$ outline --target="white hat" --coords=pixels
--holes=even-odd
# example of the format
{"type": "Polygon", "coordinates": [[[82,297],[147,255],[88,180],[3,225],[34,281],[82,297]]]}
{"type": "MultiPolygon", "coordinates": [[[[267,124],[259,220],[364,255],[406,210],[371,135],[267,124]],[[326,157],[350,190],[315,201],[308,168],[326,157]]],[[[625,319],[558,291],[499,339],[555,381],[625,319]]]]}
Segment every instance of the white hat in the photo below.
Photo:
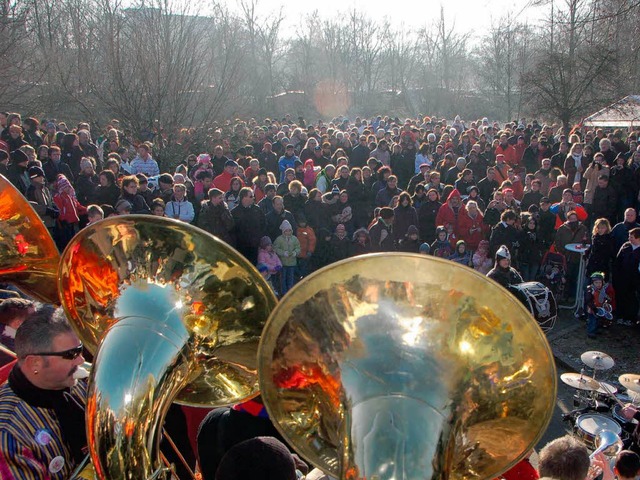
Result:
{"type": "Polygon", "coordinates": [[[496,260],[502,259],[506,259],[511,260],[511,256],[509,251],[507,247],[505,245],[501,245],[497,251],[496,252],[496,260]]]}
{"type": "Polygon", "coordinates": [[[284,220],[281,224],[279,228],[283,232],[287,230],[293,230],[291,224],[288,220],[284,220]]]}

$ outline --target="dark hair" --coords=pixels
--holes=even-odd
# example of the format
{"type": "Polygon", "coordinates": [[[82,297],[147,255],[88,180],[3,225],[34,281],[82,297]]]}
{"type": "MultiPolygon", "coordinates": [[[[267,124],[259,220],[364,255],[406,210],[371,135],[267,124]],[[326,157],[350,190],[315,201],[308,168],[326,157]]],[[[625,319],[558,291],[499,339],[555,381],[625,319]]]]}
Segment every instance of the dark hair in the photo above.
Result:
{"type": "Polygon", "coordinates": [[[249,196],[250,195],[254,194],[253,193],[252,189],[248,187],[242,187],[239,192],[239,197],[238,197],[240,201],[249,196]]]}
{"type": "Polygon", "coordinates": [[[99,175],[105,177],[110,184],[115,184],[116,180],[115,174],[110,170],[106,169],[101,171],[99,175]]]}
{"type": "Polygon", "coordinates": [[[18,328],[15,338],[15,344],[16,354],[19,360],[23,359],[27,356],[39,352],[45,352],[51,349],[54,339],[59,335],[74,332],[67,321],[62,308],[55,309],[47,308],[42,308],[31,316],[18,328]]]}
{"type": "Polygon", "coordinates": [[[515,212],[513,210],[507,209],[501,215],[500,220],[504,222],[505,222],[509,220],[517,220],[517,216],[515,212]]]}
{"type": "Polygon", "coordinates": [[[411,197],[409,193],[405,191],[404,191],[399,194],[399,198],[398,199],[399,203],[403,203],[401,202],[405,199],[407,199],[410,207],[412,205],[412,201],[411,197]]]}
{"type": "Polygon", "coordinates": [[[16,317],[22,316],[29,308],[35,308],[35,304],[33,301],[21,298],[7,298],[0,303],[0,324],[2,323],[7,324],[16,317]]]}
{"type": "Polygon", "coordinates": [[[633,478],[637,476],[640,471],[640,456],[634,452],[629,450],[622,450],[616,458],[615,467],[620,475],[621,476],[629,478],[633,478]]]}

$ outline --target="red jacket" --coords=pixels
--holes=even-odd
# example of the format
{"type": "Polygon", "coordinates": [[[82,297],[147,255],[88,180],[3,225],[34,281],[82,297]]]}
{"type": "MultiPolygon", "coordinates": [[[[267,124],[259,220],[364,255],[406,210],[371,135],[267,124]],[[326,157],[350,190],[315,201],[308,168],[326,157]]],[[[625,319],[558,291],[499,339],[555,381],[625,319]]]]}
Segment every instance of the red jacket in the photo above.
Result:
{"type": "Polygon", "coordinates": [[[501,146],[503,145],[498,145],[495,150],[495,155],[503,154],[505,158],[505,162],[509,165],[513,167],[519,166],[520,160],[517,155],[515,148],[511,145],[507,144],[506,148],[501,146]]]}
{"type": "Polygon", "coordinates": [[[60,221],[64,221],[70,223],[75,223],[79,222],[79,215],[83,215],[87,213],[87,209],[85,206],[81,205],[77,198],[66,193],[57,193],[53,198],[54,201],[60,212],[58,219],[60,221]]]}
{"type": "Polygon", "coordinates": [[[486,236],[488,225],[483,223],[483,216],[481,212],[478,212],[475,218],[471,218],[466,210],[463,214],[459,215],[459,238],[465,241],[469,250],[476,251],[480,242],[480,241],[486,239],[486,236]]]}
{"type": "Polygon", "coordinates": [[[454,189],[448,197],[446,202],[439,209],[436,219],[436,226],[446,226],[446,224],[452,224],[457,237],[460,238],[459,227],[459,221],[460,217],[466,214],[466,208],[462,201],[460,193],[457,189],[454,189]],[[459,197],[459,205],[457,216],[450,204],[450,202],[453,197],[459,197]]]}

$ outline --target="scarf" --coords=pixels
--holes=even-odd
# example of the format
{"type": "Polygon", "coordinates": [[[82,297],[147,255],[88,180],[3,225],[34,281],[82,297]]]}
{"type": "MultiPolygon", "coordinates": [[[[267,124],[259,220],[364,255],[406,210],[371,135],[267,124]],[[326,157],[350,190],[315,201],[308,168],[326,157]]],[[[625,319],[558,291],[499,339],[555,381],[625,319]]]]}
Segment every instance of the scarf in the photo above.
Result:
{"type": "Polygon", "coordinates": [[[85,423],[85,413],[84,406],[78,403],[76,399],[71,396],[70,389],[58,390],[46,390],[35,386],[24,375],[19,366],[15,366],[11,371],[8,379],[9,385],[16,395],[32,407],[52,409],[59,421],[63,439],[69,448],[76,464],[81,462],[87,454],[86,447],[87,443],[85,423]]]}
{"type": "MultiPolygon", "coordinates": [[[[574,161],[575,168],[578,169],[581,167],[582,163],[582,155],[575,155],[575,153],[572,157],[574,161]]],[[[580,182],[581,180],[581,172],[577,171],[574,178],[574,183],[576,182],[580,182]]]]}

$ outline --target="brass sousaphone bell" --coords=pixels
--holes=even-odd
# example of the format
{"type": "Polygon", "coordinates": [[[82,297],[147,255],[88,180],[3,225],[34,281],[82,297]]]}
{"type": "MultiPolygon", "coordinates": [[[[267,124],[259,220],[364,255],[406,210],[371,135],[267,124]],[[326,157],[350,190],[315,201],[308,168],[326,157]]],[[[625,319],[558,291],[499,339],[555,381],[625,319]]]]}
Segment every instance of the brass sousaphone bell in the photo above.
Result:
{"type": "Polygon", "coordinates": [[[56,281],[59,258],[59,254],[55,244],[43,222],[30,204],[18,190],[4,177],[0,174],[0,281],[13,284],[25,293],[43,302],[59,304],[56,281]]]}
{"type": "Polygon", "coordinates": [[[89,383],[87,406],[87,430],[91,458],[98,478],[142,480],[157,476],[163,469],[159,459],[160,426],[172,401],[199,407],[237,403],[258,393],[256,355],[258,343],[265,322],[276,301],[275,296],[255,268],[235,250],[215,237],[195,227],[170,219],[140,215],[110,217],[83,229],[66,248],[60,264],[59,284],[63,305],[85,345],[93,353],[97,352],[89,383]]]}
{"type": "Polygon", "coordinates": [[[277,305],[264,330],[259,350],[260,390],[271,419],[288,442],[309,461],[327,473],[343,480],[360,479],[397,480],[492,479],[507,470],[537,443],[551,419],[556,393],[556,374],[551,350],[541,329],[522,305],[505,290],[474,270],[440,259],[412,254],[375,254],[356,257],[327,267],[302,280],[277,305]]]}

